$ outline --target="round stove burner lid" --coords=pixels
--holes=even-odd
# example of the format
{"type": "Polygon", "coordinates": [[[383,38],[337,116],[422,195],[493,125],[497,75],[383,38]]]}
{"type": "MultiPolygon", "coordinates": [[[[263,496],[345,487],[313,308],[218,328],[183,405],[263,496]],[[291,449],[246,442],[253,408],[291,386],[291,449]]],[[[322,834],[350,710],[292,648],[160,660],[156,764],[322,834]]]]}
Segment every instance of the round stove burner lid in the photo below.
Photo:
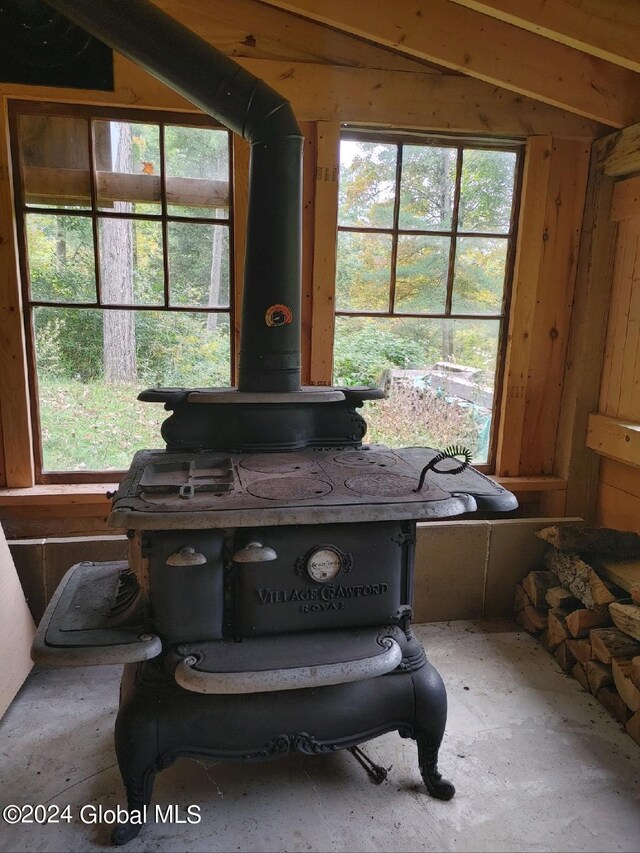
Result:
{"type": "MultiPolygon", "coordinates": [[[[418,480],[413,478],[394,474],[373,473],[354,476],[346,480],[345,484],[348,489],[360,495],[378,497],[393,497],[410,496],[417,486],[418,480]]],[[[427,488],[423,487],[422,493],[426,492],[427,488]]]]}
{"type": "Polygon", "coordinates": [[[359,450],[349,450],[336,454],[333,458],[334,463],[352,468],[357,467],[374,467],[386,468],[395,465],[397,461],[393,454],[376,451],[371,451],[364,449],[359,450]]]}
{"type": "Polygon", "coordinates": [[[315,462],[303,454],[289,453],[285,455],[274,453],[268,454],[257,454],[245,456],[239,463],[240,467],[246,470],[259,473],[266,473],[281,474],[303,472],[307,472],[312,470],[316,467],[315,462]]]}
{"type": "Polygon", "coordinates": [[[302,500],[317,499],[328,494],[332,491],[332,486],[325,481],[308,477],[281,477],[266,479],[252,483],[246,490],[255,497],[292,502],[302,500]]]}

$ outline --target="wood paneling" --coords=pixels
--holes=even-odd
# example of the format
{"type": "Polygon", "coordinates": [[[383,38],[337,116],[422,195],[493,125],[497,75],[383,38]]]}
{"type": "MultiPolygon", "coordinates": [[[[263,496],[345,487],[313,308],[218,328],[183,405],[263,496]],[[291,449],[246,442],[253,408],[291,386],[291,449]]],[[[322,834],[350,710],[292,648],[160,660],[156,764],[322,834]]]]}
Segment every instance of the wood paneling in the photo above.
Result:
{"type": "Polygon", "coordinates": [[[535,137],[528,142],[515,270],[500,428],[497,472],[500,476],[553,473],[556,441],[568,342],[581,226],[589,162],[589,146],[577,141],[535,137]]]}
{"type": "Polygon", "coordinates": [[[640,80],[634,72],[474,11],[443,0],[429,0],[428,4],[416,7],[414,0],[394,0],[392,15],[387,0],[368,0],[364,14],[361,0],[264,0],[269,4],[400,51],[409,56],[424,59],[518,93],[616,127],[625,127],[640,119],[640,80]]]}
{"type": "Polygon", "coordinates": [[[593,145],[574,296],[570,340],[567,354],[556,446],[555,472],[567,480],[566,513],[592,520],[595,509],[598,480],[599,458],[586,447],[585,440],[588,415],[596,409],[603,360],[617,225],[610,220],[613,179],[603,174],[603,151],[611,144],[609,139],[598,141],[593,145]]]}
{"type": "Polygon", "coordinates": [[[7,134],[8,127],[6,99],[0,97],[0,365],[0,390],[3,446],[5,463],[5,477],[7,486],[28,487],[34,484],[34,474],[29,407],[29,393],[24,354],[25,350],[25,339],[22,314],[22,305],[18,267],[13,196],[7,134]]]}
{"type": "MultiPolygon", "coordinates": [[[[600,386],[598,413],[590,416],[586,445],[605,457],[602,461],[596,506],[596,522],[606,526],[640,532],[640,423],[640,196],[637,178],[629,178],[616,184],[612,194],[611,219],[618,222],[612,286],[603,369],[600,386]]],[[[609,143],[605,149],[615,155],[616,146],[609,143]]]]}
{"type": "MultiPolygon", "coordinates": [[[[484,133],[509,136],[551,133],[564,136],[597,137],[608,129],[603,125],[482,82],[466,77],[277,61],[238,58],[239,63],[290,100],[298,120],[348,121],[356,123],[450,132],[484,133]]],[[[0,93],[15,98],[123,106],[143,107],[182,111],[197,111],[191,103],[129,61],[116,54],[114,58],[115,89],[114,93],[47,87],[33,87],[0,83],[0,93]]]]}
{"type": "Polygon", "coordinates": [[[340,152],[340,129],[338,123],[319,122],[317,126],[315,175],[315,219],[313,265],[313,290],[310,382],[314,385],[330,385],[332,380],[334,322],[335,294],[337,214],[338,208],[338,187],[340,152]]]}

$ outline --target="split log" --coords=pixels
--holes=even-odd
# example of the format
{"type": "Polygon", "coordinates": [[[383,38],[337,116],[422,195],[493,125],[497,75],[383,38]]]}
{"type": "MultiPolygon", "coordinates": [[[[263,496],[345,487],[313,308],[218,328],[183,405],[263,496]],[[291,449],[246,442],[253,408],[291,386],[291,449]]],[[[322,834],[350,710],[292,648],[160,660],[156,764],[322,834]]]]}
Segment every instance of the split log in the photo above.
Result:
{"type": "Polygon", "coordinates": [[[566,642],[569,650],[576,660],[585,663],[592,659],[592,653],[590,640],[587,637],[582,639],[568,639],[566,642]]]}
{"type": "Polygon", "coordinates": [[[590,691],[595,695],[603,687],[613,685],[613,680],[612,667],[597,661],[592,660],[584,663],[585,671],[590,691]]]}
{"type": "Polygon", "coordinates": [[[605,528],[595,528],[581,524],[570,525],[551,526],[536,532],[536,536],[547,542],[563,553],[568,555],[593,554],[607,555],[623,558],[640,558],[640,535],[634,533],[605,528]]]}
{"type": "Polygon", "coordinates": [[[543,646],[549,653],[553,654],[554,648],[550,641],[548,627],[539,634],[539,641],[543,646]]]}
{"type": "Polygon", "coordinates": [[[578,556],[565,555],[551,548],[544,556],[544,563],[547,568],[557,575],[564,586],[588,608],[604,610],[609,603],[616,600],[614,595],[610,592],[591,566],[578,556]]]}
{"type": "Polygon", "coordinates": [[[568,673],[572,672],[573,668],[577,662],[575,658],[568,649],[566,641],[564,641],[558,645],[553,652],[554,656],[564,672],[568,673]]]}
{"type": "Polygon", "coordinates": [[[585,690],[590,691],[590,688],[585,668],[585,665],[579,662],[576,662],[571,671],[572,674],[575,679],[578,680],[585,690]]]}
{"type": "Polygon", "coordinates": [[[612,665],[612,672],[614,682],[619,694],[629,709],[634,713],[640,710],[640,690],[633,682],[631,678],[631,660],[618,660],[614,659],[612,665]]]}
{"type": "Polygon", "coordinates": [[[609,611],[614,624],[621,631],[635,639],[640,641],[640,606],[623,604],[616,602],[609,604],[609,611]]]}
{"type": "Polygon", "coordinates": [[[546,607],[546,594],[549,589],[558,585],[559,581],[555,574],[549,571],[539,570],[533,570],[527,575],[522,582],[523,588],[534,607],[539,608],[546,607]]]}
{"type": "Polygon", "coordinates": [[[518,583],[515,588],[514,601],[514,612],[517,613],[524,609],[527,606],[531,606],[531,602],[523,587],[522,583],[518,583]]]}
{"type": "Polygon", "coordinates": [[[605,686],[600,689],[596,695],[597,700],[621,723],[625,724],[629,716],[629,712],[627,707],[615,688],[610,686],[605,686]]]}
{"type": "Polygon", "coordinates": [[[621,588],[627,592],[631,593],[632,589],[640,586],[640,560],[607,559],[599,557],[589,559],[598,575],[621,588]]]}
{"type": "Polygon", "coordinates": [[[607,627],[611,625],[611,621],[610,614],[606,611],[603,612],[581,608],[566,615],[566,624],[571,637],[576,638],[587,637],[590,631],[594,628],[607,627]]]}
{"type": "Polygon", "coordinates": [[[632,602],[635,604],[640,605],[640,583],[632,583],[629,590],[631,597],[632,602]]]}
{"type": "Polygon", "coordinates": [[[636,712],[626,723],[626,729],[629,735],[640,745],[640,712],[636,712]]]}
{"type": "Polygon", "coordinates": [[[530,605],[528,605],[516,614],[516,622],[522,626],[527,631],[532,634],[537,634],[545,628],[547,624],[547,616],[546,612],[537,609],[530,605]]]}
{"type": "Polygon", "coordinates": [[[559,609],[550,609],[547,614],[548,620],[548,632],[550,645],[554,648],[566,640],[570,635],[566,621],[566,612],[559,609]]]}
{"type": "Polygon", "coordinates": [[[640,654],[640,643],[622,632],[616,628],[595,628],[590,633],[593,658],[610,665],[614,659],[628,659],[640,654]]]}
{"type": "Polygon", "coordinates": [[[545,598],[549,607],[554,608],[561,608],[568,611],[580,606],[579,601],[568,590],[561,586],[556,586],[547,590],[545,598]]]}
{"type": "Polygon", "coordinates": [[[634,684],[640,689],[640,656],[637,656],[632,659],[631,678],[634,684]]]}

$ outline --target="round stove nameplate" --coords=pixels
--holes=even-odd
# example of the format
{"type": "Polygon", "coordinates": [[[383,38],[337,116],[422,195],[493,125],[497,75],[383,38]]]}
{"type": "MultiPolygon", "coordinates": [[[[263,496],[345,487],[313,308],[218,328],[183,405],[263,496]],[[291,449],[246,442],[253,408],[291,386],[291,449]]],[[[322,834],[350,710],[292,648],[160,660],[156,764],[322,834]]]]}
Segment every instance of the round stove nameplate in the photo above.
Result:
{"type": "Polygon", "coordinates": [[[239,463],[240,467],[246,470],[258,473],[263,473],[284,474],[309,472],[315,468],[315,462],[302,454],[287,453],[286,455],[275,453],[269,454],[261,454],[249,455],[243,458],[239,463]]]}
{"type": "Polygon", "coordinates": [[[396,464],[396,459],[392,454],[374,451],[362,450],[350,450],[339,453],[333,457],[333,463],[353,468],[367,467],[386,468],[390,467],[396,464]]]}
{"type": "MultiPolygon", "coordinates": [[[[418,484],[418,480],[409,477],[393,474],[372,473],[355,476],[346,480],[345,486],[353,492],[363,496],[382,497],[407,497],[411,496],[418,484]]],[[[423,487],[421,494],[427,491],[427,487],[423,487]]]]}
{"type": "Polygon", "coordinates": [[[255,497],[273,500],[292,502],[303,500],[319,499],[332,491],[331,485],[324,481],[307,477],[274,477],[249,484],[246,490],[255,497]]]}

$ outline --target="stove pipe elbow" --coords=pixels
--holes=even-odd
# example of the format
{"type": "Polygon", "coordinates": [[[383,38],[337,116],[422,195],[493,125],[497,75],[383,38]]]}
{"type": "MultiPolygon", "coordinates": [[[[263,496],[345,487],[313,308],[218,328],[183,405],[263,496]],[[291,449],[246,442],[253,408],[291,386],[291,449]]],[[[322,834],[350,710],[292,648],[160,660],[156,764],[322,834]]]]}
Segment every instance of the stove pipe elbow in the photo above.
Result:
{"type": "Polygon", "coordinates": [[[303,137],[289,102],[273,89],[185,27],[146,0],[47,0],[49,5],[95,37],[139,65],[234,132],[248,140],[251,146],[244,286],[238,379],[239,391],[266,392],[300,391],[301,213],[302,163],[303,137]]]}

